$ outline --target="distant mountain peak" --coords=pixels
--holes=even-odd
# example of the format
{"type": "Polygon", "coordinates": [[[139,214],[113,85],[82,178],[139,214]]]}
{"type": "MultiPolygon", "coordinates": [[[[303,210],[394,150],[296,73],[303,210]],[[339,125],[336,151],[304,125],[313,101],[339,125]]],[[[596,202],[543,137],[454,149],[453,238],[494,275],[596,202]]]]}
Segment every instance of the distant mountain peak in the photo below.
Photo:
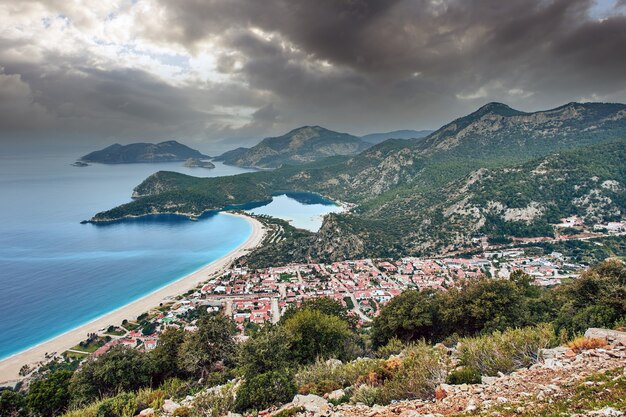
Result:
{"type": "Polygon", "coordinates": [[[315,161],[326,157],[342,155],[351,156],[355,155],[372,145],[357,137],[346,133],[335,132],[320,126],[306,126],[296,128],[281,136],[265,138],[258,144],[250,148],[241,148],[221,154],[216,160],[223,161],[227,164],[246,167],[267,168],[277,168],[284,164],[295,165],[315,161]]]}
{"type": "Polygon", "coordinates": [[[494,114],[502,116],[506,116],[519,115],[524,114],[524,112],[518,111],[503,103],[497,102],[491,102],[484,105],[477,110],[473,113],[467,117],[476,116],[480,117],[487,114],[494,114]]]}

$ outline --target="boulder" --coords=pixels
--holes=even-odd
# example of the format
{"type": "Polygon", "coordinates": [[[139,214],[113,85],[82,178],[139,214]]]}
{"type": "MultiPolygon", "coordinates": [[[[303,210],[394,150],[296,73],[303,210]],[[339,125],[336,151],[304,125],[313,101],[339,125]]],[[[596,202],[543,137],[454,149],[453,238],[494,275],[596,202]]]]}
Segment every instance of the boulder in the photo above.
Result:
{"type": "Polygon", "coordinates": [[[143,410],[139,413],[139,416],[144,417],[151,417],[155,416],[155,410],[152,408],[148,408],[143,410]]]}
{"type": "Polygon", "coordinates": [[[588,338],[599,339],[605,340],[610,343],[615,344],[619,344],[626,345],[626,332],[617,331],[613,330],[597,328],[590,328],[585,332],[584,336],[588,338]]]}
{"type": "Polygon", "coordinates": [[[330,409],[329,403],[323,398],[312,394],[307,395],[296,395],[291,403],[293,407],[302,407],[308,412],[320,414],[325,412],[330,409]]]}
{"type": "Polygon", "coordinates": [[[171,400],[167,399],[164,401],[163,408],[162,406],[163,411],[170,414],[177,410],[180,406],[175,402],[171,400]]]}
{"type": "Polygon", "coordinates": [[[331,400],[337,400],[345,396],[345,392],[343,389],[339,389],[333,391],[328,394],[328,399],[331,400]]]}

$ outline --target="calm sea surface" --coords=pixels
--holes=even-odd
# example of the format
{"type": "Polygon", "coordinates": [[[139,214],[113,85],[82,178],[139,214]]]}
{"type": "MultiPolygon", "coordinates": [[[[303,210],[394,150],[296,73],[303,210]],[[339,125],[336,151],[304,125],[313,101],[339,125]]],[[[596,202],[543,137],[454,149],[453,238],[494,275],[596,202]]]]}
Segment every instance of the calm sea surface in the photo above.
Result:
{"type": "Polygon", "coordinates": [[[249,224],[243,219],[218,214],[195,222],[173,218],[148,219],[101,226],[78,223],[98,212],[129,201],[133,187],[157,170],[172,170],[198,176],[230,175],[246,171],[242,169],[220,165],[214,170],[184,168],[181,163],[111,165],[95,165],[83,168],[69,166],[73,159],[66,156],[29,157],[0,156],[0,358],[6,357],[94,319],[176,280],[231,251],[246,240],[251,231],[249,224]]]}
{"type": "MultiPolygon", "coordinates": [[[[129,201],[133,187],[158,170],[176,171],[197,176],[235,175],[247,170],[216,163],[216,169],[186,168],[180,163],[105,165],[94,164],[83,169],[69,165],[78,155],[50,155],[41,157],[0,155],[0,359],[42,342],[126,304],[178,279],[233,250],[247,239],[251,231],[247,221],[235,217],[217,214],[194,222],[169,216],[162,216],[99,226],[79,223],[98,212],[129,201]]],[[[290,220],[295,226],[316,230],[321,223],[321,215],[340,209],[326,201],[299,195],[275,196],[271,203],[253,211],[290,220]]]]}

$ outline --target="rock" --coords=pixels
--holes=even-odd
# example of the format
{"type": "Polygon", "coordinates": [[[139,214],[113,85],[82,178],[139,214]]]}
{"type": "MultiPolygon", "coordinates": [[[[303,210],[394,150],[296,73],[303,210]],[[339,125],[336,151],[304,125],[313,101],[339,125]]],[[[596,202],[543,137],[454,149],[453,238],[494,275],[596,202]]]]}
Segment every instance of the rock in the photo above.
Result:
{"type": "Polygon", "coordinates": [[[498,379],[497,377],[481,376],[481,383],[483,384],[490,385],[496,382],[498,379]]]}
{"type": "Polygon", "coordinates": [[[228,412],[227,417],[243,417],[243,415],[241,414],[230,412],[228,412]]]}
{"type": "Polygon", "coordinates": [[[336,359],[328,359],[325,364],[333,368],[334,368],[343,364],[344,363],[340,360],[336,359]]]}
{"type": "Polygon", "coordinates": [[[153,417],[155,414],[155,410],[152,408],[148,408],[143,410],[139,413],[139,416],[144,417],[153,417]]]}
{"type": "Polygon", "coordinates": [[[164,412],[169,413],[171,414],[179,408],[179,404],[171,400],[167,399],[164,402],[164,403],[162,408],[164,412]]]}
{"type": "Polygon", "coordinates": [[[577,354],[571,349],[567,349],[564,355],[567,358],[576,358],[577,354]]]}
{"type": "Polygon", "coordinates": [[[589,328],[585,333],[584,337],[598,339],[602,339],[615,344],[619,344],[626,345],[626,332],[617,331],[613,330],[597,328],[589,328]]]}
{"type": "Polygon", "coordinates": [[[624,414],[623,412],[607,406],[599,410],[590,412],[588,415],[599,416],[623,416],[624,414]]]}
{"type": "Polygon", "coordinates": [[[312,394],[307,395],[296,395],[292,402],[292,407],[303,407],[307,412],[318,413],[322,413],[330,409],[329,403],[323,398],[312,394]]]}
{"type": "Polygon", "coordinates": [[[337,400],[345,396],[345,392],[343,389],[339,389],[333,391],[328,394],[328,399],[331,400],[337,400]]]}
{"type": "Polygon", "coordinates": [[[497,400],[497,402],[502,403],[506,403],[510,401],[507,398],[503,397],[498,397],[497,400]]]}
{"type": "Polygon", "coordinates": [[[477,407],[474,400],[470,400],[468,403],[468,404],[465,409],[465,412],[472,412],[477,410],[477,407]]]}
{"type": "Polygon", "coordinates": [[[564,355],[564,354],[568,349],[569,348],[562,346],[560,346],[555,348],[549,349],[541,349],[539,353],[539,356],[543,359],[553,359],[558,358],[564,355]]]}
{"type": "Polygon", "coordinates": [[[437,401],[440,401],[444,399],[448,394],[446,390],[441,386],[438,386],[435,390],[435,397],[437,401]]]}
{"type": "Polygon", "coordinates": [[[399,417],[417,417],[421,415],[415,410],[405,410],[400,413],[399,417]]]}

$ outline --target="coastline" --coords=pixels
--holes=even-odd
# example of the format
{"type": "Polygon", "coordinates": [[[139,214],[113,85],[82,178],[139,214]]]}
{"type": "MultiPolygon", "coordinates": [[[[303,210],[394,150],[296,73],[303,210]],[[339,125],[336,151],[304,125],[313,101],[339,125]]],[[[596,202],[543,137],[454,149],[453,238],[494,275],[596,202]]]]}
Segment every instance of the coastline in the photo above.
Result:
{"type": "Polygon", "coordinates": [[[167,298],[180,295],[194,288],[199,284],[207,280],[211,275],[218,274],[235,260],[257,246],[263,241],[265,230],[259,221],[251,217],[236,213],[220,212],[222,214],[240,217],[249,222],[252,227],[251,233],[247,240],[234,250],[195,271],[136,300],[117,309],[103,315],[94,320],[11,356],[0,361],[0,383],[15,381],[20,379],[19,370],[24,364],[35,364],[45,359],[46,353],[53,353],[60,354],[86,338],[88,333],[96,333],[110,325],[118,325],[125,319],[133,319],[156,306],[167,298]]]}

